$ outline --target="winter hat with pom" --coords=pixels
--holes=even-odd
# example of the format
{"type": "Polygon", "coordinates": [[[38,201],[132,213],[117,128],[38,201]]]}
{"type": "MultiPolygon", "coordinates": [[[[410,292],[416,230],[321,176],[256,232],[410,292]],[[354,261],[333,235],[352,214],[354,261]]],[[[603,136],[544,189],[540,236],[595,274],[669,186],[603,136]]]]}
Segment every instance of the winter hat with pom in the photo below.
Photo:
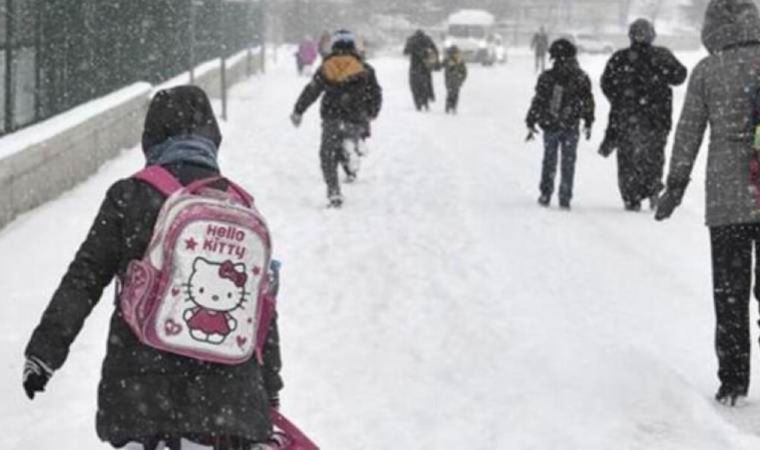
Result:
{"type": "Polygon", "coordinates": [[[571,59],[576,57],[577,53],[577,49],[575,45],[567,39],[561,38],[554,41],[549,48],[549,52],[551,59],[558,60],[566,60],[571,59]]]}
{"type": "Polygon", "coordinates": [[[632,44],[646,44],[651,45],[654,41],[656,37],[656,32],[652,23],[646,19],[640,18],[632,23],[629,30],[629,37],[632,44]]]}
{"type": "Polygon", "coordinates": [[[733,46],[750,43],[760,43],[760,17],[757,6],[753,0],[712,0],[707,7],[702,33],[702,42],[712,54],[733,46]]]}

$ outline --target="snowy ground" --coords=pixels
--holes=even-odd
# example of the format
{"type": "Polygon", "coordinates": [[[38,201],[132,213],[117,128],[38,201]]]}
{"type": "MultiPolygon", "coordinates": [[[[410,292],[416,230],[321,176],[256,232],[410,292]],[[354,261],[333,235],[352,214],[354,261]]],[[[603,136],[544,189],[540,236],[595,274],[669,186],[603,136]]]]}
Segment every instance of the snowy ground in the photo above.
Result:
{"type": "MultiPolygon", "coordinates": [[[[607,104],[599,94],[599,120],[593,142],[580,144],[574,211],[542,210],[535,204],[541,155],[539,143],[525,144],[523,119],[535,83],[529,56],[514,56],[509,65],[492,69],[472,68],[458,117],[444,116],[440,101],[433,113],[414,113],[406,84],[406,64],[399,58],[374,61],[387,98],[359,184],[346,188],[347,204],[343,211],[326,210],[317,154],[319,131],[317,108],[311,109],[300,131],[291,128],[287,117],[305,79],[294,76],[291,61],[233,90],[223,152],[223,169],[254,192],[275,233],[276,253],[284,262],[281,321],[285,370],[284,408],[325,450],[402,448],[549,449],[755,449],[760,440],[760,395],[753,393],[748,408],[726,413],[710,399],[716,387],[707,231],[702,224],[702,183],[695,182],[672,222],[656,224],[649,213],[623,213],[616,187],[614,159],[604,160],[595,153],[606,120],[607,104]]],[[[105,167],[88,182],[54,202],[23,216],[0,232],[0,264],[9,310],[0,317],[0,430],[0,449],[104,449],[94,435],[94,404],[112,295],[107,293],[74,346],[66,367],[54,376],[47,393],[28,403],[20,386],[23,347],[86,230],[109,183],[140,169],[140,150],[131,150],[105,167]]],[[[581,62],[598,81],[604,59],[596,56],[581,62]]],[[[687,53],[683,57],[692,67],[700,55],[687,53]]]]}

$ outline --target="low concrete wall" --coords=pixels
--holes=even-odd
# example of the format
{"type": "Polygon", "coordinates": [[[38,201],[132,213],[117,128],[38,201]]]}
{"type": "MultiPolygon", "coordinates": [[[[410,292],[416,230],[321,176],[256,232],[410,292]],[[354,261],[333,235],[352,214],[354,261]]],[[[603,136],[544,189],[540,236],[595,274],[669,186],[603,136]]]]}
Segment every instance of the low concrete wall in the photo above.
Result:
{"type": "MultiPolygon", "coordinates": [[[[58,196],[95,173],[102,164],[117,155],[121,150],[131,148],[140,142],[144,119],[151,97],[157,88],[147,83],[139,83],[93,101],[41,123],[19,131],[0,139],[0,227],[5,226],[19,214],[32,209],[58,196]]],[[[227,60],[227,85],[231,86],[245,79],[249,74],[258,73],[261,67],[261,59],[255,53],[243,52],[227,60]]],[[[221,93],[221,71],[218,59],[199,66],[195,84],[206,90],[211,97],[219,97],[221,93]]],[[[187,75],[183,75],[165,84],[163,88],[188,82],[187,75]]]]}

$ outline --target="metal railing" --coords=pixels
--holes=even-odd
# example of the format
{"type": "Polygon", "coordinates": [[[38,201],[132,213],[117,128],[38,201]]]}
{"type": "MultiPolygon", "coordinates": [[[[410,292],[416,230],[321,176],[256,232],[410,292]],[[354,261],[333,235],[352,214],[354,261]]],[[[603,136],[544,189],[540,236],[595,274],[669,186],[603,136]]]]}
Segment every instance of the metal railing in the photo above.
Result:
{"type": "Polygon", "coordinates": [[[229,55],[262,42],[264,25],[262,3],[258,1],[197,0],[0,0],[0,98],[0,135],[45,119],[137,81],[159,83],[210,59],[229,55]]]}

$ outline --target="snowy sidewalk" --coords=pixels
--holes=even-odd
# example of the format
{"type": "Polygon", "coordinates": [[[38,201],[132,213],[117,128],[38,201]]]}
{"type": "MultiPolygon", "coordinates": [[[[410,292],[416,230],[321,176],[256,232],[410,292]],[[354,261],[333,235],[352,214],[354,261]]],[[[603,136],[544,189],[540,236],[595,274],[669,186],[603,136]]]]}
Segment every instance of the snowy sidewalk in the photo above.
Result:
{"type": "MultiPolygon", "coordinates": [[[[232,90],[221,156],[225,173],[251,189],[274,231],[275,253],[284,261],[281,297],[281,320],[285,383],[283,407],[325,450],[402,448],[438,450],[444,448],[505,449],[756,449],[760,440],[730,425],[756,416],[753,429],[760,434],[760,396],[753,394],[751,406],[730,416],[715,407],[710,397],[716,387],[707,231],[702,225],[702,188],[697,181],[671,223],[655,224],[650,214],[624,214],[617,192],[614,159],[604,160],[595,153],[606,122],[607,104],[597,89],[598,121],[593,142],[580,144],[574,211],[543,210],[535,204],[541,155],[539,143],[525,144],[524,119],[534,84],[530,58],[517,56],[507,66],[490,69],[472,67],[458,117],[444,116],[442,82],[436,74],[439,100],[433,113],[413,112],[405,63],[398,58],[374,61],[387,100],[357,184],[345,187],[346,207],[339,211],[326,210],[318,156],[319,135],[318,106],[311,107],[300,130],[293,130],[287,118],[306,79],[296,77],[289,62],[232,90]]],[[[141,151],[132,149],[83,185],[41,209],[25,215],[0,233],[1,264],[9,309],[0,319],[2,401],[0,405],[0,448],[69,450],[104,448],[94,435],[95,396],[113,293],[106,293],[74,346],[66,366],[54,377],[47,392],[30,404],[20,388],[23,346],[86,231],[109,184],[136,171],[142,163],[141,151]]],[[[604,60],[596,57],[581,61],[597,84],[604,60]]],[[[698,55],[685,55],[691,67],[698,55]]]]}

